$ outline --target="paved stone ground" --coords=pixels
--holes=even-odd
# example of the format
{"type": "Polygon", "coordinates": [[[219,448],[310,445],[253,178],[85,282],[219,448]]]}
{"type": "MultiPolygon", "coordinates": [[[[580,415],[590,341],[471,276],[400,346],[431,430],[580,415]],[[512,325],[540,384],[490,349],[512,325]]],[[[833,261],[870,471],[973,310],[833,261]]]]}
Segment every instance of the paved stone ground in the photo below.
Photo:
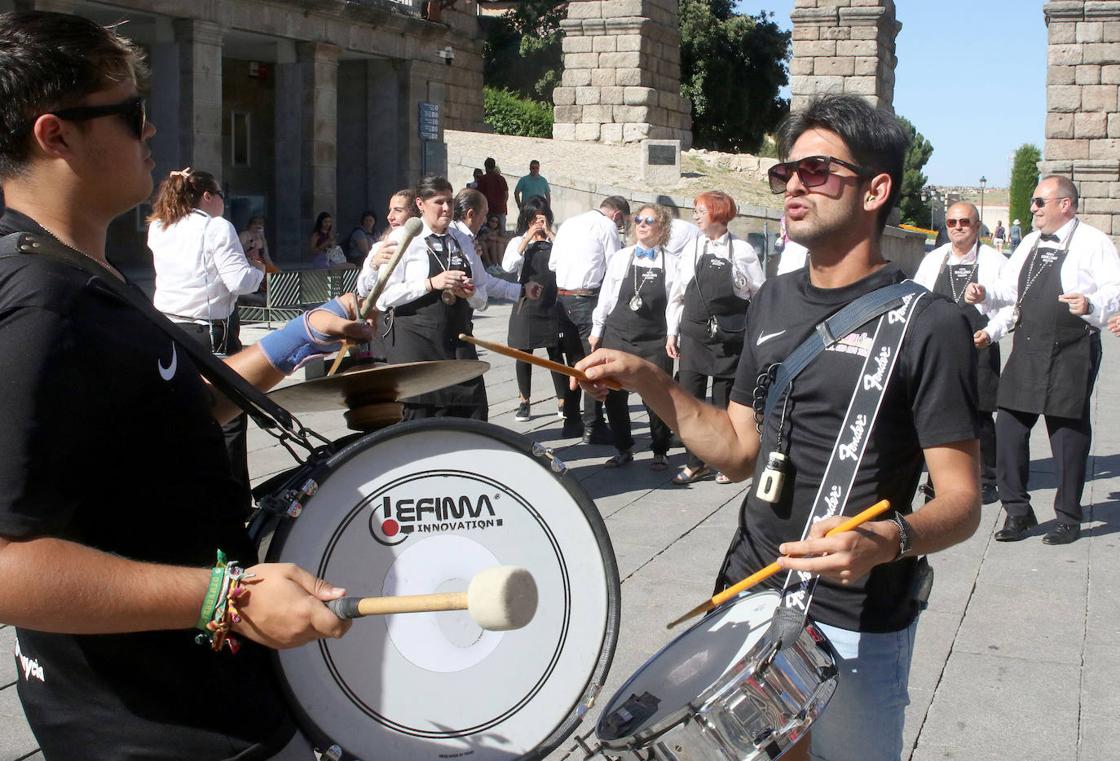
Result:
{"type": "MultiPolygon", "coordinates": [[[[1045,525],[1018,545],[994,543],[991,535],[1003,522],[997,504],[985,507],[981,527],[970,540],[932,558],[937,575],[930,606],[921,619],[911,678],[911,703],[907,715],[905,758],[914,761],[945,759],[980,761],[1072,759],[1079,761],[1111,761],[1120,757],[1112,736],[1120,706],[1120,651],[1113,645],[1120,632],[1120,472],[1120,411],[1101,400],[1114,391],[1112,372],[1120,369],[1120,343],[1106,334],[1104,365],[1094,401],[1095,438],[1084,502],[1088,519],[1082,541],[1065,547],[1046,547],[1039,540],[1053,516],[1054,467],[1041,425],[1033,438],[1032,484],[1036,510],[1045,525]]],[[[493,368],[487,375],[492,421],[552,446],[598,504],[615,545],[622,582],[622,622],[615,660],[598,706],[589,713],[579,732],[589,732],[602,704],[625,679],[670,638],[663,624],[706,597],[732,530],[744,486],[705,482],[682,488],[668,484],[673,472],[651,473],[648,451],[622,471],[605,471],[598,465],[613,452],[609,447],[583,446],[561,438],[549,381],[542,371],[534,371],[534,385],[542,394],[533,405],[534,420],[524,424],[512,420],[517,401],[512,362],[489,355],[493,368]]],[[[16,699],[14,662],[0,658],[0,760],[41,759],[16,699]]],[[[290,467],[292,459],[257,430],[250,437],[250,463],[255,480],[290,467]]],[[[504,341],[509,306],[496,306],[476,317],[476,333],[483,338],[504,341]]],[[[304,422],[330,438],[345,432],[341,415],[321,413],[300,416],[304,422]]],[[[639,450],[649,443],[637,399],[633,399],[639,450]]],[[[0,627],[0,646],[11,649],[13,630],[0,627]]],[[[560,759],[572,745],[570,740],[549,758],[560,759]]],[[[683,453],[676,449],[671,456],[673,466],[682,465],[683,453]]],[[[246,329],[246,338],[253,341],[260,332],[246,329]]]]}

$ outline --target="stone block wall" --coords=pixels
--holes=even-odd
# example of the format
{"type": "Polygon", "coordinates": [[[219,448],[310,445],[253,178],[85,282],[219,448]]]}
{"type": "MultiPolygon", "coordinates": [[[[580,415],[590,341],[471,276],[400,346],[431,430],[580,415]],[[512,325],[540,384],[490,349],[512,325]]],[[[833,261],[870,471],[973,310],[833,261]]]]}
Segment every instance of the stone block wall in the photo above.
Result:
{"type": "Polygon", "coordinates": [[[462,0],[443,12],[442,22],[450,27],[452,33],[447,36],[455,53],[452,64],[446,65],[445,84],[444,124],[446,129],[473,131],[485,131],[489,129],[483,120],[483,66],[482,49],[483,45],[478,18],[476,0],[462,0]]]}
{"type": "Polygon", "coordinates": [[[554,89],[554,139],[607,142],[612,143],[632,143],[647,139],[679,139],[684,150],[691,146],[691,105],[680,93],[680,38],[678,22],[678,0],[571,0],[566,19],[562,22],[564,63],[561,85],[554,89]]]}
{"type": "Polygon", "coordinates": [[[894,0],[796,0],[792,16],[793,59],[790,65],[792,108],[797,109],[814,95],[827,92],[855,94],[865,97],[874,105],[892,109],[897,59],[895,41],[901,25],[896,19],[894,0]]]}
{"type": "Polygon", "coordinates": [[[1042,174],[1068,175],[1080,189],[1080,218],[1116,238],[1120,236],[1120,2],[1099,0],[1062,0],[1045,3],[1043,11],[1048,30],[1048,59],[1046,141],[1039,169],[1042,174]]]}

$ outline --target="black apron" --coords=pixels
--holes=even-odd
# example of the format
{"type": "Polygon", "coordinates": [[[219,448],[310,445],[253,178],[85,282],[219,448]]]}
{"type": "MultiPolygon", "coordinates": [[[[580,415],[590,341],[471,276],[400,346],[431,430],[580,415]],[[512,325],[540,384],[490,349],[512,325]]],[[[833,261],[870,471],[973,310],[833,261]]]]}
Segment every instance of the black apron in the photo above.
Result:
{"type": "Polygon", "coordinates": [[[559,315],[557,300],[557,289],[555,273],[548,268],[552,243],[548,241],[536,241],[527,246],[522,264],[519,282],[523,285],[530,282],[539,283],[542,287],[541,298],[534,300],[523,297],[514,305],[510,315],[507,344],[511,347],[527,351],[539,348],[550,348],[558,345],[559,315]]]}
{"type": "MultiPolygon", "coordinates": [[[[949,265],[947,258],[933,288],[933,292],[948,297],[956,302],[968,321],[972,333],[985,328],[990,320],[975,307],[963,302],[963,295],[968,284],[978,281],[979,259],[975,265],[949,265]]],[[[987,347],[977,350],[977,364],[978,409],[982,412],[992,412],[996,410],[1000,376],[1000,367],[1001,361],[998,343],[992,343],[987,347]]]]}
{"type": "Polygon", "coordinates": [[[631,260],[625,277],[620,285],[616,304],[606,320],[602,340],[602,347],[624,351],[646,359],[669,373],[672,372],[672,362],[665,350],[667,336],[666,311],[668,300],[665,270],[666,260],[664,250],[659,248],[660,267],[640,268],[631,260]],[[630,308],[636,292],[642,302],[637,310],[630,308]]]}
{"type": "Polygon", "coordinates": [[[1005,368],[999,391],[999,407],[1017,411],[1067,418],[1080,419],[1085,415],[1093,381],[1093,353],[1100,345],[1099,333],[1081,318],[1070,313],[1068,306],[1057,299],[1063,292],[1060,273],[1067,252],[1050,249],[1035,250],[1025,261],[1019,275],[1020,321],[1015,331],[1012,351],[1005,368]],[[1028,288],[1027,283],[1033,259],[1035,273],[1041,266],[1044,270],[1028,288]]]}
{"type": "MultiPolygon", "coordinates": [[[[457,298],[454,304],[443,303],[441,290],[434,290],[419,298],[390,310],[391,325],[386,336],[389,362],[393,364],[423,361],[461,359],[479,359],[475,347],[458,339],[460,333],[473,335],[473,310],[465,299],[457,298]]],[[[479,378],[405,400],[409,403],[437,406],[487,405],[484,380],[479,378]]],[[[430,235],[426,241],[429,264],[429,277],[434,277],[446,270],[461,270],[469,277],[472,273],[469,261],[453,237],[449,234],[445,236],[430,235]]]]}
{"type": "Polygon", "coordinates": [[[733,283],[733,261],[719,258],[704,251],[695,264],[695,277],[686,288],[679,338],[680,369],[718,378],[734,377],[741,353],[748,301],[740,298],[735,293],[733,283]],[[709,320],[713,317],[718,320],[723,335],[714,338],[709,335],[709,320]]]}

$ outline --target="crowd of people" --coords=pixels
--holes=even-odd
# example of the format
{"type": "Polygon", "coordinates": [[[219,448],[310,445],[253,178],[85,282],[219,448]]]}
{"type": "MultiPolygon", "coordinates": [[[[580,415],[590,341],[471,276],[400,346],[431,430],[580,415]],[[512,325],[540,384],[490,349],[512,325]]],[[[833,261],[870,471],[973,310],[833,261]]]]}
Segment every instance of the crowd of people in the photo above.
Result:
{"type": "MultiPolygon", "coordinates": [[[[981,502],[999,498],[1008,514],[996,540],[1022,540],[1038,522],[1029,499],[1027,439],[1042,414],[1058,464],[1057,525],[1042,541],[1058,545],[1078,540],[1091,429],[1089,401],[1100,364],[1102,328],[1120,333],[1120,262],[1110,238],[1078,218],[1078,189],[1064,176],[1043,177],[1031,199],[1034,227],[1007,260],[979,242],[980,219],[970,203],[949,209],[948,242],[927,256],[914,281],[883,256],[881,234],[901,187],[908,133],[891,113],[854,96],[822,95],[790,115],[777,135],[780,161],[769,170],[770,189],[783,197],[788,241],[803,248],[798,266],[766,280],[753,247],[728,229],[738,212],[733,198],[715,189],[695,197],[693,223],[676,220],[666,207],[612,196],[554,228],[551,194],[536,165],[515,191],[518,224],[498,263],[511,279],[487,270],[476,243],[487,220],[504,233],[508,188],[491,159],[473,187],[458,192],[442,177],[427,177],[389,198],[390,229],[418,216],[423,226],[386,278],[375,321],[360,320],[354,295],[327,302],[245,348],[238,341],[235,299],[259,289],[270,259],[260,219],[239,236],[225,218],[222,189],[205,171],[176,170],[160,184],[148,234],[157,273],[155,314],[139,309],[106,251],[108,224],[152,195],[151,125],[144,111],[142,51],[114,30],[75,15],[27,10],[0,17],[0,175],[7,204],[0,225],[0,347],[8,364],[0,427],[0,622],[17,627],[17,651],[37,668],[21,669],[17,691],[47,759],[312,759],[271,664],[269,651],[347,634],[348,625],[322,604],[345,592],[291,564],[257,563],[244,523],[248,508],[240,395],[269,389],[305,362],[338,349],[342,340],[377,341],[390,362],[473,358],[472,317],[495,297],[513,301],[507,342],[576,366],[586,377],[579,388],[553,376],[563,435],[615,448],[605,467],[625,467],[635,459],[628,394],[638,393],[649,412],[653,469],[664,470],[675,433],[689,454],[673,482],[684,485],[714,473],[725,482],[752,480],[715,584],[722,590],[779,558],[782,622],[813,620],[826,635],[840,675],[836,697],[789,757],[888,761],[900,757],[915,632],[928,589],[926,556],[968,538],[979,524],[981,502]],[[891,513],[854,530],[827,535],[847,515],[887,498],[891,513]],[[911,508],[923,468],[929,475],[926,504],[911,508]],[[1001,378],[997,342],[1014,336],[1001,378]]],[[[488,417],[485,382],[481,378],[408,400],[404,418],[488,417]]],[[[395,238],[373,239],[374,214],[366,213],[347,240],[363,297],[396,252],[395,238]]],[[[322,213],[309,240],[309,253],[330,262],[339,245],[330,214],[322,213]]],[[[519,420],[531,417],[531,370],[518,365],[519,420]]]]}

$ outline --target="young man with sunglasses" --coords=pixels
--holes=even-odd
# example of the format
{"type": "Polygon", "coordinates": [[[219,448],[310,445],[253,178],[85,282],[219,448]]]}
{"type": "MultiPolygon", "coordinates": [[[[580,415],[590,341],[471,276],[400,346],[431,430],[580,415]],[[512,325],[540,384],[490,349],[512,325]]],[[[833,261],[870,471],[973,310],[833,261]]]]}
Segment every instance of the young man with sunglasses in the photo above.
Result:
{"type": "Polygon", "coordinates": [[[1039,181],[1031,201],[1035,231],[1027,235],[1003,267],[1000,277],[968,286],[968,303],[1011,308],[1012,349],[1000,382],[996,428],[999,495],[1007,514],[1003,528],[994,535],[998,541],[1020,541],[1038,522],[1027,490],[1030,468],[1029,437],[1040,414],[1044,416],[1057,469],[1057,487],[1054,504],[1057,523],[1041,540],[1046,544],[1069,544],[1079,539],[1082,516],[1081,501],[1091,440],[1090,401],[1102,355],[1100,331],[1120,306],[1120,264],[1115,246],[1107,235],[1078,219],[1078,192],[1071,179],[1054,174],[1039,181]]]}
{"type": "MultiPolygon", "coordinates": [[[[0,168],[7,204],[0,227],[0,351],[5,359],[5,383],[0,408],[0,622],[16,626],[20,701],[46,759],[213,759],[314,758],[309,744],[296,734],[267,650],[343,635],[349,626],[322,604],[344,592],[290,564],[253,564],[256,552],[243,527],[247,509],[231,471],[220,426],[239,410],[202,380],[182,341],[174,340],[121,292],[123,276],[109,263],[106,239],[108,224],[152,194],[151,125],[145,121],[138,85],[145,66],[133,44],[86,18],[56,13],[29,12],[0,15],[0,168]],[[229,569],[214,560],[219,549],[249,568],[248,595],[237,597],[240,617],[211,618],[229,569]],[[231,623],[241,652],[196,644],[196,638],[231,623]],[[68,252],[57,256],[40,252],[51,247],[68,252]]],[[[332,303],[226,360],[229,366],[261,390],[277,384],[298,358],[337,347],[330,336],[369,339],[371,326],[349,320],[357,305],[332,303]]]]}
{"type": "MultiPolygon", "coordinates": [[[[787,399],[757,425],[753,402],[769,393],[763,381],[775,363],[783,362],[826,319],[859,298],[906,279],[900,268],[883,259],[880,240],[886,219],[899,194],[907,136],[894,116],[852,96],[826,95],[790,116],[779,135],[782,162],[769,170],[772,190],[783,193],[790,237],[811,251],[807,268],[767,280],[750,304],[742,356],[726,412],[697,400],[650,363],[625,353],[600,350],[578,365],[590,378],[589,390],[602,396],[607,378],[639,392],[647,404],[679,434],[688,448],[739,481],[753,474],[759,485],[773,453],[783,453],[787,463],[783,486],[773,492],[752,489],[741,507],[739,525],[716,581],[719,589],[732,585],[778,558],[783,569],[821,575],[807,612],[831,641],[840,673],[837,694],[789,757],[836,761],[896,761],[901,754],[909,668],[921,599],[922,565],[915,557],[947,548],[971,535],[979,521],[978,444],[976,440],[975,359],[968,322],[950,300],[921,291],[913,295],[894,373],[885,382],[877,375],[876,326],[887,324],[890,314],[829,341],[777,399],[787,399]],[[838,459],[854,460],[848,498],[826,512],[834,516],[810,522],[834,491],[822,488],[828,467],[838,459]],[[885,498],[894,509],[892,516],[828,538],[824,534],[841,521],[839,514],[851,515],[885,498]],[[856,389],[878,384],[883,388],[876,418],[844,426],[856,389]],[[914,513],[910,509],[924,462],[938,485],[937,496],[914,513]]],[[[763,584],[780,590],[788,577],[781,573],[763,584]]]]}
{"type": "MultiPolygon", "coordinates": [[[[980,215],[972,203],[960,202],[949,207],[946,216],[946,226],[950,241],[929,253],[920,264],[914,280],[933,292],[951,299],[960,307],[971,327],[978,361],[977,388],[982,460],[981,479],[983,504],[993,503],[999,500],[996,482],[996,437],[994,417],[1001,364],[998,342],[1006,333],[1010,323],[1011,307],[997,309],[987,306],[973,306],[964,301],[965,290],[970,283],[991,281],[997,278],[1007,259],[996,250],[980,242],[980,215]]],[[[927,491],[933,487],[932,483],[924,487],[927,491]]]]}

